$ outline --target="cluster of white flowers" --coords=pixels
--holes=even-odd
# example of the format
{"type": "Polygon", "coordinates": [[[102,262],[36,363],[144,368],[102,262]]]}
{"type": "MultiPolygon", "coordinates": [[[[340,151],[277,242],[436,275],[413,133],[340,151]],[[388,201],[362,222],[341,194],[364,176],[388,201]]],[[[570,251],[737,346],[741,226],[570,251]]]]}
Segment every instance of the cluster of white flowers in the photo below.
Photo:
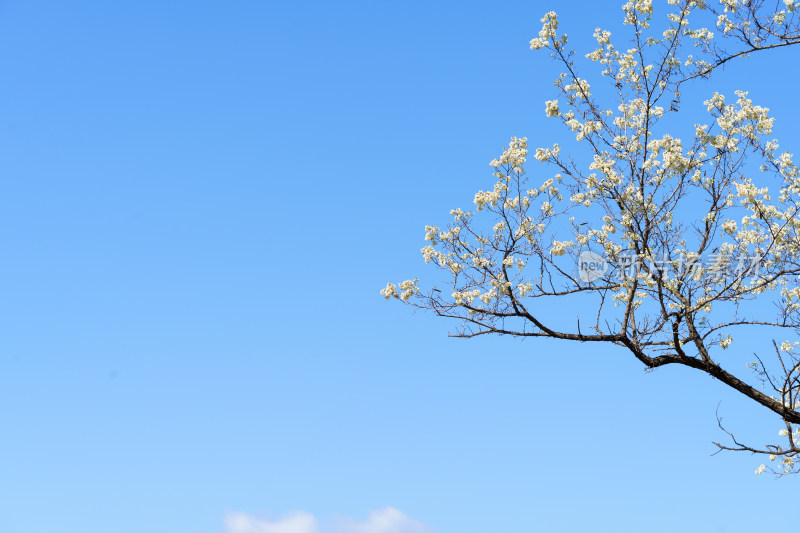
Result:
{"type": "Polygon", "coordinates": [[[536,159],[542,162],[546,162],[553,158],[558,157],[560,150],[560,146],[556,143],[551,150],[551,148],[537,148],[536,152],[534,156],[536,159]]]}
{"type": "MultiPolygon", "coordinates": [[[[779,453],[783,451],[779,448],[777,453],[769,454],[769,459],[771,462],[775,462],[779,456],[783,456],[780,462],[782,466],[781,474],[785,474],[792,473],[795,465],[795,461],[798,456],[796,452],[784,453],[779,453]]],[[[791,437],[796,442],[800,437],[800,427],[797,427],[791,437]]],[[[779,436],[786,437],[790,437],[790,432],[786,429],[781,429],[779,432],[779,436]]],[[[767,467],[763,464],[756,469],[756,474],[760,474],[764,472],[767,467]]]]}
{"type": "MultiPolygon", "coordinates": [[[[437,251],[434,247],[429,245],[422,248],[421,252],[426,265],[432,261],[442,267],[449,268],[452,273],[456,274],[463,270],[463,264],[454,257],[454,254],[437,251]]],[[[456,239],[455,234],[447,238],[450,239],[456,239]]]]}
{"type": "Polygon", "coordinates": [[[737,0],[720,0],[723,5],[724,5],[725,11],[726,12],[731,11],[735,12],[738,9],[739,5],[739,1],[737,0]]]}
{"type": "Polygon", "coordinates": [[[529,292],[533,292],[534,288],[532,284],[530,283],[520,283],[517,287],[518,292],[521,297],[526,297],[529,292]]]}
{"type": "Polygon", "coordinates": [[[418,279],[415,278],[414,280],[407,280],[399,283],[399,288],[403,291],[400,295],[400,299],[404,300],[408,300],[413,294],[417,293],[419,289],[417,288],[418,279]]]}
{"type": "MultiPolygon", "coordinates": [[[[683,34],[695,39],[707,42],[713,40],[714,36],[713,32],[704,27],[703,28],[693,29],[686,29],[683,34]]],[[[695,47],[699,45],[699,43],[695,43],[695,47]]]]}
{"type": "Polygon", "coordinates": [[[488,258],[484,257],[473,257],[472,262],[473,260],[473,265],[478,268],[486,268],[492,266],[491,262],[488,258]]]}
{"type": "Polygon", "coordinates": [[[737,225],[735,221],[728,219],[723,222],[722,227],[723,231],[731,235],[735,234],[737,230],[737,225]]]}
{"type": "Polygon", "coordinates": [[[531,40],[530,45],[531,49],[537,50],[548,46],[548,43],[552,41],[556,43],[556,31],[558,27],[558,20],[555,12],[551,11],[546,14],[540,21],[544,23],[538,37],[531,40]]]}
{"type": "Polygon", "coordinates": [[[733,339],[732,335],[727,335],[726,337],[722,338],[719,342],[720,346],[724,349],[727,349],[731,344],[733,340],[733,339]]]}
{"type": "Polygon", "coordinates": [[[481,291],[477,289],[471,289],[473,290],[462,291],[455,291],[451,294],[456,304],[459,305],[470,304],[480,295],[481,291]]]}
{"type": "Polygon", "coordinates": [[[580,78],[576,78],[573,83],[563,85],[563,90],[573,102],[575,98],[587,100],[591,97],[591,87],[588,81],[580,78]]]}
{"type": "MultiPolygon", "coordinates": [[[[740,134],[745,138],[756,141],[758,135],[771,133],[775,119],[768,116],[769,109],[754,105],[752,101],[747,98],[748,93],[743,91],[736,91],[738,108],[733,105],[719,106],[722,112],[717,119],[717,123],[729,138],[740,134]]],[[[729,144],[728,147],[738,151],[738,147],[729,144]]]]}
{"type": "Polygon", "coordinates": [[[479,297],[484,304],[488,305],[491,301],[492,300],[498,297],[498,296],[497,292],[493,289],[491,290],[486,292],[480,295],[479,297]]]}
{"type": "Polygon", "coordinates": [[[397,297],[397,289],[396,285],[391,283],[387,283],[386,287],[380,291],[380,294],[384,296],[387,300],[394,296],[397,297]]]}
{"type": "Polygon", "coordinates": [[[637,24],[641,28],[649,28],[649,17],[653,12],[653,4],[652,0],[631,0],[622,6],[622,8],[625,14],[624,24],[629,25],[637,24]],[[645,15],[644,19],[639,17],[640,14],[645,15]]]}
{"type": "Polygon", "coordinates": [[[786,179],[789,186],[792,187],[792,191],[795,195],[800,188],[800,169],[792,160],[793,155],[785,151],[780,157],[774,160],[775,165],[777,165],[782,176],[786,179]]]}
{"type": "MultiPolygon", "coordinates": [[[[622,130],[631,129],[638,132],[644,125],[649,111],[647,103],[642,98],[635,98],[619,104],[618,109],[621,114],[613,119],[613,125],[622,130]]],[[[631,151],[635,151],[640,145],[634,144],[627,148],[631,151]]],[[[623,144],[618,141],[617,144],[623,144]]]]}
{"type": "Polygon", "coordinates": [[[496,168],[505,165],[509,166],[515,173],[521,173],[528,153],[527,146],[527,137],[520,138],[512,137],[510,144],[504,151],[502,155],[499,159],[495,159],[491,161],[490,165],[496,168]]]}
{"type": "Polygon", "coordinates": [[[800,309],[800,287],[783,287],[781,290],[781,295],[784,301],[786,308],[788,312],[792,312],[800,309]]]}
{"type": "Polygon", "coordinates": [[[715,91],[713,97],[703,102],[707,107],[707,111],[711,112],[715,109],[722,111],[724,107],[725,103],[725,96],[715,91]]]}
{"type": "Polygon", "coordinates": [[[557,256],[563,256],[569,248],[574,246],[576,244],[571,241],[553,241],[553,244],[550,250],[550,254],[557,256]]]}
{"type": "Polygon", "coordinates": [[[595,29],[594,36],[600,46],[605,45],[611,44],[610,43],[611,32],[602,29],[598,27],[595,29]]]}
{"type": "Polygon", "coordinates": [[[434,245],[436,244],[439,230],[439,227],[426,225],[425,228],[426,233],[425,238],[426,241],[430,241],[434,245]]]}
{"type": "Polygon", "coordinates": [[[418,278],[413,280],[407,280],[399,283],[399,289],[404,292],[398,294],[398,286],[391,283],[387,283],[386,287],[379,292],[385,299],[398,298],[405,301],[418,292],[419,290],[417,286],[418,278]]]}
{"type": "Polygon", "coordinates": [[[476,193],[473,201],[477,207],[477,210],[480,211],[487,205],[494,207],[508,190],[508,185],[502,181],[498,181],[495,185],[493,191],[479,191],[476,193]]]}
{"type": "Polygon", "coordinates": [[[723,13],[718,15],[717,26],[721,28],[724,34],[728,34],[732,31],[737,27],[728,17],[728,16],[723,13]]]}
{"type": "Polygon", "coordinates": [[[607,154],[594,154],[593,161],[589,166],[589,170],[599,170],[603,176],[602,182],[597,182],[597,188],[606,185],[613,186],[621,183],[622,177],[617,166],[618,164],[616,159],[608,156],[607,154]]]}
{"type": "Polygon", "coordinates": [[[423,256],[425,263],[430,263],[430,261],[434,259],[438,259],[440,253],[432,246],[427,246],[420,249],[423,256]]]}
{"type": "Polygon", "coordinates": [[[661,171],[654,176],[654,182],[657,186],[664,180],[668,171],[680,175],[700,164],[700,161],[694,161],[690,158],[684,155],[682,141],[667,134],[660,139],[653,139],[647,144],[647,148],[650,153],[648,160],[643,163],[644,168],[650,167],[655,168],[661,166],[661,171]],[[657,156],[661,156],[661,161],[658,161],[657,156]]]}
{"type": "Polygon", "coordinates": [[[604,49],[605,48],[601,47],[589,53],[587,53],[585,57],[590,60],[595,62],[600,61],[603,59],[604,55],[604,49]]]}

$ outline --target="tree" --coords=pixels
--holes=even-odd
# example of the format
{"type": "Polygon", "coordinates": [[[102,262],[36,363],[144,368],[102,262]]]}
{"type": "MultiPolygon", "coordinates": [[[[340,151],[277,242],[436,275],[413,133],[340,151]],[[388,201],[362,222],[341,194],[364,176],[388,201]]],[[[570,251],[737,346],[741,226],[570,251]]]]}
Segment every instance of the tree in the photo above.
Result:
{"type": "Polygon", "coordinates": [[[564,72],[554,82],[560,97],[545,103],[545,112],[575,136],[574,150],[568,156],[559,144],[532,149],[534,159],[555,171],[536,183],[526,171],[529,148],[526,138],[513,138],[500,157],[492,161],[495,186],[474,196],[475,211],[453,210],[447,227],[426,226],[424,261],[441,269],[447,289],[420,290],[418,278],[386,286],[380,294],[458,321],[456,337],[494,334],[613,344],[628,352],[649,369],[678,364],[706,373],[778,415],[782,423],[779,443],[756,447],[741,444],[731,433],[732,444],[716,444],[720,450],[744,450],[770,456],[775,474],[798,473],[800,463],[800,342],[794,341],[800,333],[800,170],[771,136],[774,118],[740,90],[732,101],[716,91],[704,103],[707,117],[686,131],[680,130],[681,89],[713,74],[731,60],[800,42],[800,11],[792,0],[766,6],[764,1],[723,0],[716,7],[699,0],[669,0],[663,29],[652,28],[653,0],[637,0],[622,6],[632,42],[629,49],[616,48],[609,32],[598,28],[594,34],[598,46],[585,57],[602,68],[599,95],[578,72],[579,66],[564,34],[559,36],[557,13],[547,13],[531,49],[548,51],[564,72]],[[772,339],[769,353],[758,356],[741,373],[722,364],[720,355],[731,347],[736,334],[754,334],[772,339]],[[574,325],[552,324],[545,312],[549,305],[574,304],[580,310],[574,325]],[[715,17],[720,36],[694,22],[715,17]],[[772,303],[778,311],[767,317],[764,303],[772,303]]]}

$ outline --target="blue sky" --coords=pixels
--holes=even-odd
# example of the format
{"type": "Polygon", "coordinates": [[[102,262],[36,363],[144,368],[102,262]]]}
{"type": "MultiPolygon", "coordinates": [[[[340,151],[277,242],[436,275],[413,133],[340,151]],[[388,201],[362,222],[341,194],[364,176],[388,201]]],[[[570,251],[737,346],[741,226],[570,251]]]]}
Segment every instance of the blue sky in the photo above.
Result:
{"type": "MultiPolygon", "coordinates": [[[[314,521],[322,532],[405,533],[424,527],[436,533],[700,530],[726,532],[778,529],[795,523],[785,503],[797,495],[796,480],[752,475],[759,459],[735,454],[713,456],[717,405],[732,427],[768,440],[778,433],[777,421],[704,375],[670,367],[646,374],[628,355],[609,348],[497,338],[466,341],[446,337],[455,325],[383,300],[377,292],[388,282],[428,273],[419,254],[425,224],[444,224],[451,208],[470,206],[473,193],[493,182],[488,164],[513,134],[542,145],[551,143],[543,102],[554,97],[554,67],[529,47],[543,13],[555,8],[577,48],[588,47],[594,26],[617,28],[622,12],[599,2],[459,2],[141,2],[0,2],[0,293],[0,469],[0,530],[12,533],[294,533],[314,521]]],[[[798,52],[786,50],[730,66],[711,85],[699,86],[696,107],[712,92],[743,88],[777,117],[775,134],[788,149],[799,143],[795,100],[787,89],[799,80],[784,64],[798,52]]]]}

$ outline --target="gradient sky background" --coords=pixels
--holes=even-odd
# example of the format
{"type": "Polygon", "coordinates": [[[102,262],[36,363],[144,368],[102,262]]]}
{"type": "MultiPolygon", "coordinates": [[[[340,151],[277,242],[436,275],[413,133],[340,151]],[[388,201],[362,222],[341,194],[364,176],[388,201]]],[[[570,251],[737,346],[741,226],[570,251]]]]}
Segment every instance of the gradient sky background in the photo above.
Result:
{"type": "MultiPolygon", "coordinates": [[[[436,533],[616,531],[762,531],[796,527],[797,479],[752,475],[761,459],[739,454],[710,455],[723,435],[716,426],[716,405],[732,428],[767,442],[778,434],[777,420],[704,375],[675,367],[646,374],[630,356],[610,348],[495,338],[466,341],[446,337],[455,325],[383,300],[377,292],[387,283],[427,273],[419,253],[426,224],[444,225],[449,209],[470,206],[474,192],[493,183],[489,163],[513,134],[541,146],[552,142],[543,102],[554,97],[554,65],[528,48],[543,13],[555,8],[576,49],[587,53],[595,26],[619,28],[619,2],[255,2],[106,2],[0,1],[0,249],[0,531],[12,533],[217,533],[245,531],[307,533],[296,522],[316,517],[322,532],[407,533],[417,521],[436,533]],[[389,532],[368,515],[392,507],[408,524],[389,532]],[[267,527],[294,512],[295,526],[267,527]]],[[[731,65],[684,105],[697,107],[713,92],[745,88],[777,117],[775,134],[790,151],[797,151],[796,71],[785,67],[799,52],[791,49],[731,65]]]]}

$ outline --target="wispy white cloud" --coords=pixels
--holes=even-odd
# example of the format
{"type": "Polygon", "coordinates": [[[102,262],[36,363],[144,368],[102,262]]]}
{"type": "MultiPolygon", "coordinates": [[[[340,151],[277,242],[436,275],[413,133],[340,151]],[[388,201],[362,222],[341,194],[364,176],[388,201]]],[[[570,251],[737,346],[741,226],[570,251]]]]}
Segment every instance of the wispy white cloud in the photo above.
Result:
{"type": "Polygon", "coordinates": [[[229,533],[318,533],[319,528],[316,519],[312,514],[298,511],[281,518],[274,521],[258,518],[240,512],[234,513],[228,513],[225,519],[225,524],[229,533]]]}
{"type": "Polygon", "coordinates": [[[392,507],[388,507],[383,509],[371,512],[365,521],[357,521],[350,519],[343,519],[340,524],[340,533],[422,533],[426,528],[422,523],[412,519],[401,511],[392,507]]]}
{"type": "MultiPolygon", "coordinates": [[[[321,533],[318,521],[312,514],[301,511],[297,511],[275,520],[258,518],[243,512],[236,512],[228,513],[225,518],[225,523],[228,533],[321,533]]],[[[364,521],[347,518],[339,518],[330,530],[339,533],[424,533],[427,529],[422,523],[411,518],[401,511],[392,507],[387,507],[383,509],[372,511],[364,521]]],[[[326,532],[329,528],[323,528],[326,532]]]]}

